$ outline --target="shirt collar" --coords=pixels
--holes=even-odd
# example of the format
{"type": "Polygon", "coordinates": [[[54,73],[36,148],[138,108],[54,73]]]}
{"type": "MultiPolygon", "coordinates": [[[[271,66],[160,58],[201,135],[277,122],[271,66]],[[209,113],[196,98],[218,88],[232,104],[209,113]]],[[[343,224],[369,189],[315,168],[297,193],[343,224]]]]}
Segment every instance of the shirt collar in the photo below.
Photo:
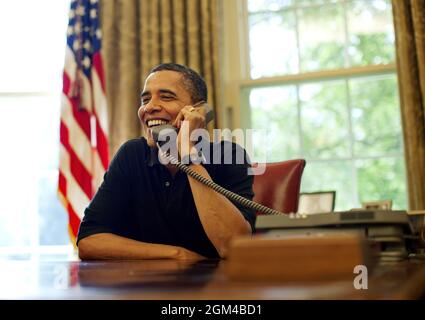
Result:
{"type": "Polygon", "coordinates": [[[156,148],[149,147],[148,156],[146,160],[147,165],[150,167],[161,164],[158,158],[158,149],[156,148]]]}
{"type": "MultiPolygon", "coordinates": [[[[145,161],[146,161],[146,163],[149,167],[153,167],[155,165],[161,165],[161,162],[159,161],[158,152],[158,148],[148,147],[148,155],[145,161]]],[[[211,154],[207,154],[206,157],[207,163],[211,163],[209,162],[210,160],[211,154]]],[[[196,143],[195,147],[199,152],[200,146],[200,145],[196,143]]],[[[211,144],[209,141],[208,145],[210,146],[211,144]]]]}

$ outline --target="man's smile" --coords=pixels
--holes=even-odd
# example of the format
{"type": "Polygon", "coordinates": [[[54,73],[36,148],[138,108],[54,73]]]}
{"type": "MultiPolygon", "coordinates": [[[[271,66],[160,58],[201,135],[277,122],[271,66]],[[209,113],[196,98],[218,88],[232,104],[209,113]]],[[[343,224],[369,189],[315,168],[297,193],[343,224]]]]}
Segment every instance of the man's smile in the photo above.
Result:
{"type": "Polygon", "coordinates": [[[168,124],[170,122],[167,120],[158,118],[156,119],[150,119],[145,122],[147,127],[150,128],[160,125],[168,124]]]}

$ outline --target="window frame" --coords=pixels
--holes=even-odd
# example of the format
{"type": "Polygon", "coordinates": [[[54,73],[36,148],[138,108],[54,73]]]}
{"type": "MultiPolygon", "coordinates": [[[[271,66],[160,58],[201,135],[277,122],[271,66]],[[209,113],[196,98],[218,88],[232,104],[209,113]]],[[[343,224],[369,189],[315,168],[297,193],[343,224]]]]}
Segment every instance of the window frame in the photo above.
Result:
{"type": "MultiPolygon", "coordinates": [[[[248,4],[248,0],[234,0],[230,1],[220,0],[220,9],[222,20],[223,47],[221,49],[220,57],[223,66],[222,83],[222,90],[223,94],[221,103],[224,107],[221,114],[222,119],[221,126],[233,130],[237,128],[247,129],[252,127],[250,113],[248,89],[272,86],[296,85],[299,92],[299,85],[319,81],[345,80],[346,85],[352,78],[363,78],[384,75],[395,75],[398,79],[396,62],[384,64],[348,67],[338,69],[317,71],[278,76],[264,77],[253,80],[250,75],[248,4]]],[[[346,158],[317,159],[309,158],[309,162],[330,162],[338,160],[346,160],[351,161],[353,189],[358,190],[355,165],[355,160],[394,158],[402,157],[404,162],[404,149],[400,153],[377,156],[355,156],[353,152],[352,123],[350,114],[350,157],[346,158]]],[[[298,95],[298,120],[301,124],[300,103],[298,95]]],[[[353,203],[360,203],[359,199],[355,199],[359,194],[355,191],[353,195],[353,203]]],[[[345,13],[345,27],[346,37],[348,32],[347,18],[345,13]]],[[[348,107],[351,111],[352,107],[348,93],[348,107]]],[[[298,124],[300,140],[302,140],[301,128],[298,124]]],[[[300,153],[304,152],[301,142],[300,153]]],[[[345,54],[346,62],[349,57],[345,54]]],[[[343,1],[345,6],[348,1],[343,1]]],[[[408,195],[406,192],[406,200],[408,195]]]]}

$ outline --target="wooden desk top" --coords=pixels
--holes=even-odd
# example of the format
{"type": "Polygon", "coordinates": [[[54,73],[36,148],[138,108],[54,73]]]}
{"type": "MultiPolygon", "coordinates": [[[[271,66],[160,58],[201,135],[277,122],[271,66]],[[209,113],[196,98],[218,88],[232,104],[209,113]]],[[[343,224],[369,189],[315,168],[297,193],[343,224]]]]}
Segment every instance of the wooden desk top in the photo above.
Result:
{"type": "Polygon", "coordinates": [[[379,265],[369,277],[367,290],[355,290],[352,281],[316,283],[283,283],[231,281],[226,274],[226,261],[214,261],[188,262],[169,260],[125,261],[99,261],[85,262],[21,260],[2,260],[0,264],[0,299],[156,299],[160,300],[187,299],[217,300],[238,299],[248,300],[254,299],[416,299],[425,296],[425,261],[415,260],[379,265]]]}

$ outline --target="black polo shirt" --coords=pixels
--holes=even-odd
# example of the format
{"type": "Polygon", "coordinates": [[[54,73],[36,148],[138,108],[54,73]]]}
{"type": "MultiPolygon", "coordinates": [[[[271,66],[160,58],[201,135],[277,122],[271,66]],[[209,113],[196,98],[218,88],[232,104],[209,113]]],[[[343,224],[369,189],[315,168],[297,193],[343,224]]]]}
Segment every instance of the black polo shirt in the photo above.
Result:
{"type": "MultiPolygon", "coordinates": [[[[218,253],[206,234],[199,218],[186,174],[179,171],[173,177],[165,166],[159,163],[156,150],[149,147],[145,138],[129,140],[121,147],[111,162],[98,191],[87,208],[79,230],[77,242],[90,235],[98,233],[111,233],[143,242],[180,246],[210,258],[219,257],[218,253]]],[[[249,161],[244,150],[236,144],[224,141],[210,144],[210,155],[206,154],[207,162],[204,166],[213,180],[223,187],[249,199],[253,197],[252,185],[253,181],[253,176],[248,175],[249,161]],[[238,159],[236,154],[241,152],[244,156],[244,164],[236,164],[238,159]]],[[[255,219],[255,211],[236,205],[254,231],[255,219]]]]}

